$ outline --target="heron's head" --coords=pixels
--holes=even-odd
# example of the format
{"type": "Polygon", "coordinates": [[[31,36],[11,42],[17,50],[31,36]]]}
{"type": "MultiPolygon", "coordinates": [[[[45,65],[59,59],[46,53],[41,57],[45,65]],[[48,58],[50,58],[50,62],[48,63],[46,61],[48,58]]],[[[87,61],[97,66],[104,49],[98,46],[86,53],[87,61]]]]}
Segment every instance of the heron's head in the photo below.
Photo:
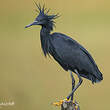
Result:
{"type": "Polygon", "coordinates": [[[40,4],[39,5],[36,3],[35,3],[37,7],[37,10],[36,11],[38,12],[38,16],[35,18],[34,22],[24,27],[27,28],[34,25],[39,25],[49,28],[47,27],[51,27],[52,29],[50,30],[52,30],[55,22],[54,23],[54,18],[55,20],[58,16],[58,14],[50,15],[48,14],[50,10],[46,10],[48,9],[43,6],[42,8],[40,4]]]}

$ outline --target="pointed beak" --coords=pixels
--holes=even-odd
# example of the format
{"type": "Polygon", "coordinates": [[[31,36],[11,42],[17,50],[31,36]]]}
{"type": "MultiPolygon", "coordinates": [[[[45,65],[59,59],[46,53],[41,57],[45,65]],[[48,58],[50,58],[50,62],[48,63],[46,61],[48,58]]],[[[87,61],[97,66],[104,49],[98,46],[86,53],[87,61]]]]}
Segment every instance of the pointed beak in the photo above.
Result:
{"type": "Polygon", "coordinates": [[[34,22],[24,27],[26,28],[30,27],[34,25],[38,25],[38,21],[34,21],[34,22]]]}

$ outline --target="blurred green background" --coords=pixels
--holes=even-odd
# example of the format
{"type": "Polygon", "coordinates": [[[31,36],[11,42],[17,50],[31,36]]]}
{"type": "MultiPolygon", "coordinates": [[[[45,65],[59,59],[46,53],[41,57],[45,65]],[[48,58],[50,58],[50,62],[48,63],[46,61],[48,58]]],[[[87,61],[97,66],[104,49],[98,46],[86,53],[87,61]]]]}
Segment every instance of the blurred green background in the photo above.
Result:
{"type": "MultiPolygon", "coordinates": [[[[64,71],[56,62],[48,58],[46,60],[41,49],[40,42],[40,37],[39,35],[40,31],[40,27],[36,26],[26,29],[24,29],[25,25],[29,24],[34,20],[36,16],[35,7],[33,0],[5,0],[0,2],[0,103],[5,102],[14,101],[16,105],[12,106],[5,106],[0,109],[5,110],[60,110],[60,107],[55,107],[51,105],[51,103],[59,100],[64,98],[68,95],[71,90],[71,79],[69,73],[64,71]]],[[[110,0],[44,0],[40,1],[37,2],[45,3],[47,8],[51,8],[51,13],[60,13],[61,17],[56,20],[56,27],[54,31],[62,32],[70,36],[82,44],[91,53],[93,57],[96,61],[102,73],[103,73],[104,79],[101,83],[92,85],[90,81],[84,79],[82,86],[78,89],[75,95],[75,99],[80,103],[81,110],[109,110],[110,108],[109,104],[110,92],[110,73],[109,69],[110,63],[109,65],[110,49],[110,0]]]]}

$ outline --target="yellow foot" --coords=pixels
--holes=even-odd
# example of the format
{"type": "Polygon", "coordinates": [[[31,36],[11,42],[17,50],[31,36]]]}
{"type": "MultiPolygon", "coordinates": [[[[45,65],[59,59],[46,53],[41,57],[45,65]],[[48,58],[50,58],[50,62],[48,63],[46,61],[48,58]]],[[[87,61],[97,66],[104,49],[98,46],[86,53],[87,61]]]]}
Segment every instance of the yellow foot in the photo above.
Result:
{"type": "Polygon", "coordinates": [[[79,110],[79,106],[77,102],[75,100],[75,104],[74,102],[75,106],[74,104],[75,110],[79,110]]]}
{"type": "Polygon", "coordinates": [[[69,101],[66,97],[66,99],[58,101],[58,102],[53,103],[53,105],[57,106],[61,106],[63,103],[64,102],[69,102],[70,100],[69,101]]]}
{"type": "Polygon", "coordinates": [[[76,106],[75,104],[75,110],[79,109],[78,108],[77,104],[76,106]]]}

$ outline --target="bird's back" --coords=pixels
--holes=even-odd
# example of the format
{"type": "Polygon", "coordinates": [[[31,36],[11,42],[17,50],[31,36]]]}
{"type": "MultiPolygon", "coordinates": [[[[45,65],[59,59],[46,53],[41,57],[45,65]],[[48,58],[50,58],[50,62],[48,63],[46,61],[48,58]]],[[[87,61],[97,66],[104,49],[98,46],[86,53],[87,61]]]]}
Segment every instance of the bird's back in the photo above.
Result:
{"type": "Polygon", "coordinates": [[[92,57],[86,49],[77,42],[71,38],[63,34],[59,33],[53,33],[52,35],[51,33],[50,40],[50,53],[59,64],[66,70],[72,70],[74,73],[74,69],[77,69],[79,73],[81,76],[90,80],[94,83],[94,82],[98,82],[102,80],[103,79],[102,75],[97,66],[95,62],[92,57]]]}

